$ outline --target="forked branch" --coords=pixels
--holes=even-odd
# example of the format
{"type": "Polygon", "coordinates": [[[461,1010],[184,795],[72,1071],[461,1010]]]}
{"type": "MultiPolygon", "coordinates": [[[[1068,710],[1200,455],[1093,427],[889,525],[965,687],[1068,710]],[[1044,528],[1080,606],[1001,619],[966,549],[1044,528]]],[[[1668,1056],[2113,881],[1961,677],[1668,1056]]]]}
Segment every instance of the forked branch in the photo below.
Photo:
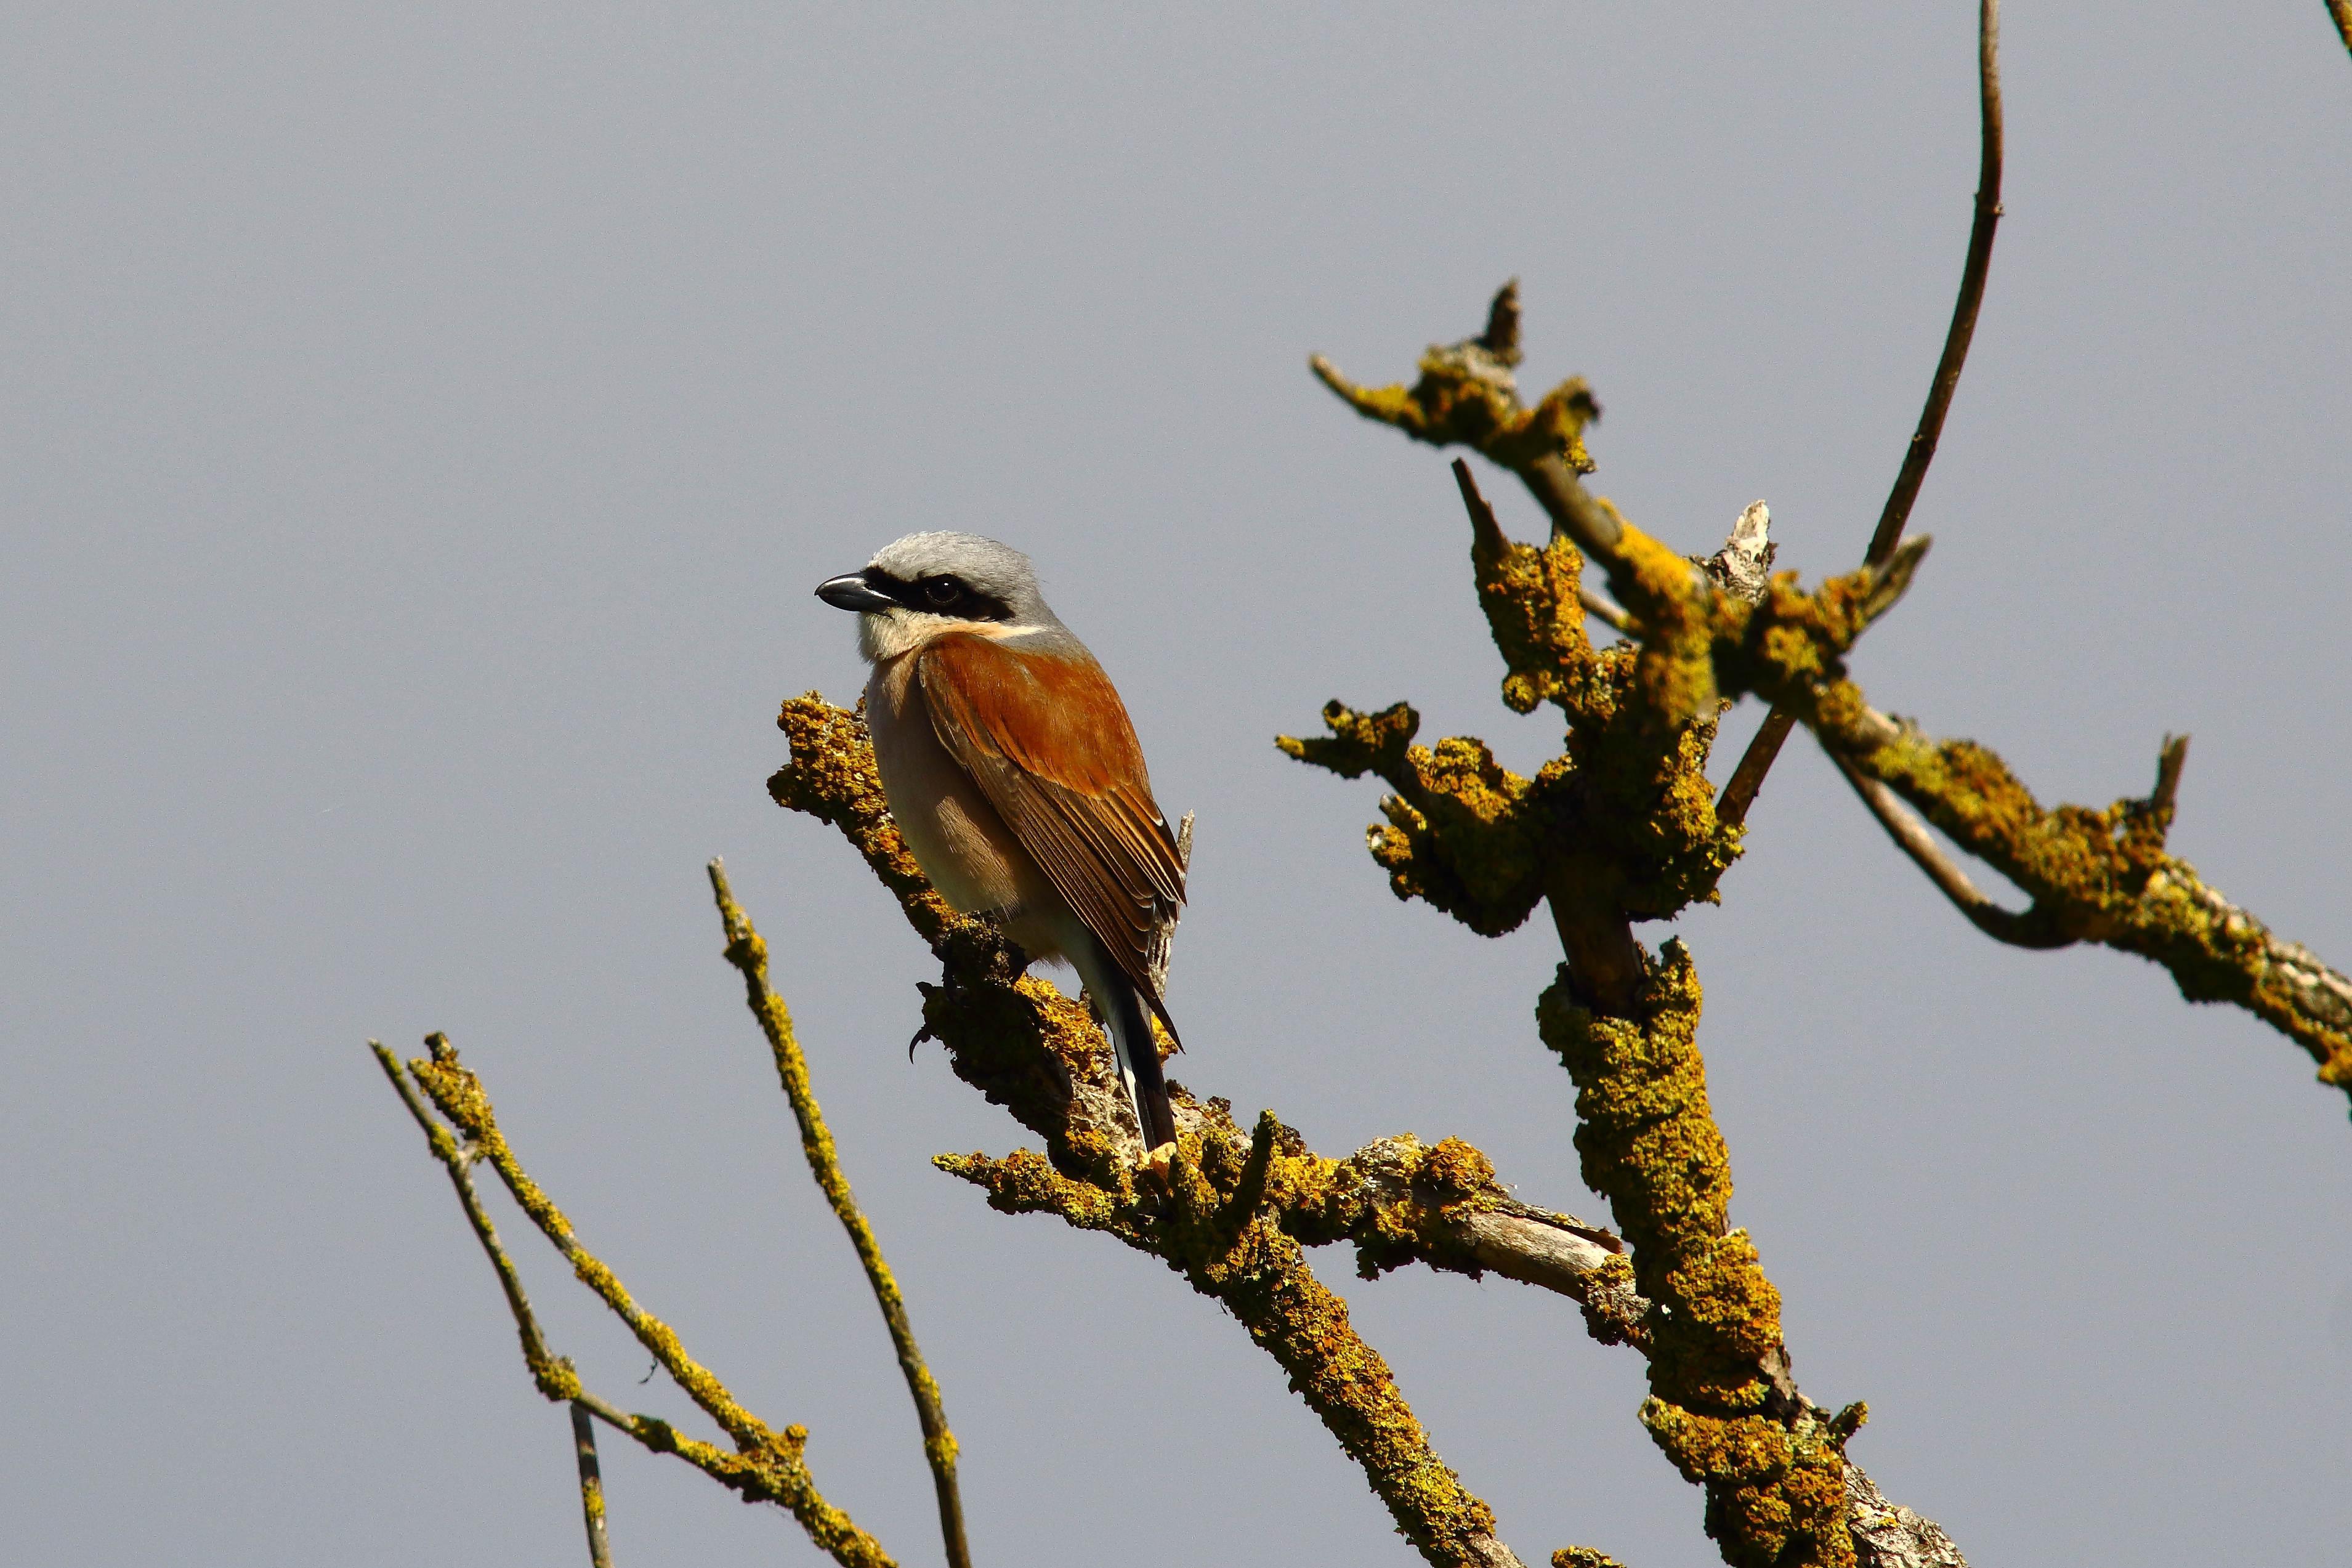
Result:
{"type": "Polygon", "coordinates": [[[776,1433],[741,1406],[714,1375],[689,1356],[672,1330],[637,1306],[613,1271],[583,1246],[561,1212],[525,1173],[498,1126],[493,1107],[477,1075],[463,1066],[445,1036],[436,1034],[425,1041],[432,1055],[402,1064],[378,1042],[370,1045],[448,1173],[470,1224],[501,1282],[535,1384],[550,1400],[573,1403],[656,1452],[676,1454],[746,1499],[785,1506],[817,1545],[845,1568],[895,1568],[881,1544],[817,1491],[802,1456],[808,1434],[797,1425],[776,1433]],[[734,1454],[683,1435],[662,1419],[628,1414],[583,1389],[570,1361],[550,1354],[513,1266],[501,1246],[471,1180],[469,1166],[488,1160],[519,1205],[675,1381],[737,1444],[734,1454]],[[411,1081],[448,1121],[446,1126],[427,1112],[411,1081]]]}
{"type": "MultiPolygon", "coordinates": [[[[1865,553],[1864,565],[1878,566],[1893,557],[1938,445],[1945,420],[1962,373],[1983,300],[1997,226],[2002,212],[2000,202],[2004,137],[1998,60],[1999,0],[1979,0],[1980,165],[1970,234],[1962,277],[1943,350],[1919,420],[1865,553]]],[[[1743,822],[1797,719],[1777,705],[1769,711],[1728,779],[1717,805],[1718,815],[1730,823],[1743,822]]]]}
{"type": "Polygon", "coordinates": [[[2168,737],[2149,795],[2120,799],[2108,807],[2042,806],[1998,754],[1971,741],[1939,741],[1872,709],[1844,670],[1843,656],[1866,619],[1874,574],[1865,571],[1806,592],[1780,584],[1756,607],[1718,605],[1712,658],[1725,694],[1758,693],[1796,715],[1851,776],[1884,786],[1861,793],[1885,829],[1976,925],[1999,940],[2038,948],[2090,941],[2147,958],[2167,969],[2187,999],[2239,1005],[2295,1040],[2318,1062],[2321,1080],[2352,1092],[2352,981],[2221,895],[2165,848],[2186,753],[2186,738],[2168,737]],[[2032,900],[2022,915],[2001,910],[1982,897],[1908,815],[1887,810],[1891,792],[1963,850],[1994,868],[2032,900]]]}
{"type": "Polygon", "coordinates": [[[898,896],[903,912],[947,965],[947,984],[924,988],[924,1026],[948,1051],[953,1070],[1045,1139],[1045,1152],[940,1156],[940,1166],[985,1189],[992,1206],[1009,1212],[1047,1212],[1171,1263],[1199,1291],[1224,1304],[1278,1363],[1386,1504],[1399,1529],[1429,1563],[1500,1568],[1518,1561],[1498,1537],[1491,1512],[1439,1458],[1381,1356],[1351,1328],[1345,1301],[1315,1279],[1302,1248],[1349,1241],[1366,1276],[1414,1263],[1474,1276],[1494,1271],[1570,1296],[1583,1307],[1590,1332],[1608,1342],[1646,1345],[1654,1317],[1612,1234],[1513,1199],[1482,1154],[1454,1139],[1428,1147],[1410,1138],[1383,1140],[1341,1161],[1315,1155],[1269,1111],[1245,1132],[1222,1100],[1203,1100],[1171,1084],[1180,1138],[1164,1188],[1138,1184],[1102,1034],[1082,1006],[1026,974],[993,928],[948,911],[915,870],[881,797],[864,722],[813,695],[785,702],[778,722],[792,740],[792,763],[769,782],[777,801],[835,825],[898,896]]]}

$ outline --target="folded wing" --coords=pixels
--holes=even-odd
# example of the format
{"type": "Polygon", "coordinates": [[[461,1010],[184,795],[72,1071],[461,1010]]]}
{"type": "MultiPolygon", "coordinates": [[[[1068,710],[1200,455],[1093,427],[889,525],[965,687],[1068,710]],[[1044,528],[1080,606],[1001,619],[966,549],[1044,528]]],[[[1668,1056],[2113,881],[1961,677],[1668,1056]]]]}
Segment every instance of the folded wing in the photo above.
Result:
{"type": "Polygon", "coordinates": [[[1152,797],[1140,746],[1116,690],[1091,657],[1030,656],[987,637],[954,632],[931,640],[916,655],[918,677],[938,736],[1165,1025],[1174,1031],[1150,975],[1183,895],[1183,871],[1172,833],[1152,797]]]}

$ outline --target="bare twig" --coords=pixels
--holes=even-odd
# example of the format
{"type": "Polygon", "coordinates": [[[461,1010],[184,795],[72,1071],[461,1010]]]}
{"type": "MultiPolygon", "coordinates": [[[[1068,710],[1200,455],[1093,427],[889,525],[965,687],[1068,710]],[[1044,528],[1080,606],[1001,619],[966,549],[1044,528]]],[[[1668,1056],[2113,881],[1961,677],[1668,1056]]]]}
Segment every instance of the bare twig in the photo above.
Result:
{"type": "Polygon", "coordinates": [[[1973,222],[1962,279],[1944,348],[1917,426],[1864,559],[1874,566],[1889,558],[1901,539],[1908,517],[1936,451],[1943,425],[1962,372],[1983,298],[1996,228],[2002,213],[2000,199],[2003,152],[2002,111],[1998,67],[1999,0],[1980,0],[1979,39],[1980,114],[1980,164],[1973,222]]]}
{"type": "Polygon", "coordinates": [[[571,1415],[580,1481],[584,1521],[593,1568],[612,1568],[605,1523],[604,1501],[591,1411],[577,1398],[571,1405],[571,1415]]]}
{"type": "Polygon", "coordinates": [[[2175,736],[2167,734],[2160,749],[2158,779],[2149,799],[2150,807],[2168,825],[2175,808],[2179,783],[2190,738],[2186,735],[2175,736]]]}
{"type": "Polygon", "coordinates": [[[1566,535],[1607,572],[1617,561],[1623,524],[1592,498],[1569,466],[1557,457],[1545,457],[1518,470],[1523,481],[1551,520],[1556,532],[1566,535]]]}
{"type": "Polygon", "coordinates": [[[2054,948],[2071,945],[2075,939],[2054,928],[2036,909],[2019,913],[2002,907],[1983,894],[1937,843],[1926,825],[1906,808],[1886,785],[1860,773],[1847,758],[1832,752],[1832,762],[1892,838],[1978,930],[2005,943],[2028,948],[2054,948]]]}
{"type": "Polygon", "coordinates": [[[707,869],[728,942],[724,954],[745,978],[747,1003],[770,1043],[776,1068],[795,1116],[811,1172],[852,1242],[880,1309],[919,1416],[926,1458],[932,1471],[944,1549],[950,1568],[971,1568],[956,1469],[958,1444],[945,1418],[940,1390],[920,1352],[901,1293],[866,1217],[857,1205],[813,1089],[804,1055],[799,1047],[787,1007],[769,981],[766,944],[731,893],[721,860],[712,859],[707,869]]]}
{"type": "MultiPolygon", "coordinates": [[[[1894,556],[1938,444],[1943,425],[1962,372],[1982,302],[2000,205],[2004,137],[1998,64],[1999,0],[1979,0],[1980,167],[1970,236],[1963,274],[1943,351],[1921,416],[1865,554],[1865,563],[1875,566],[1894,556]]],[[[1717,816],[1727,823],[1742,823],[1796,721],[1793,715],[1777,706],[1767,715],[1725,786],[1717,806],[1717,816]]]]}
{"type": "Polygon", "coordinates": [[[1726,784],[1716,808],[1718,820],[1732,825],[1742,824],[1779,753],[1796,723],[1794,715],[1780,708],[1769,710],[1726,784]]]}
{"type": "Polygon", "coordinates": [[[1604,595],[1580,582],[1578,592],[1579,603],[1591,614],[1629,638],[1638,640],[1643,636],[1643,628],[1629,613],[1604,595]]]}

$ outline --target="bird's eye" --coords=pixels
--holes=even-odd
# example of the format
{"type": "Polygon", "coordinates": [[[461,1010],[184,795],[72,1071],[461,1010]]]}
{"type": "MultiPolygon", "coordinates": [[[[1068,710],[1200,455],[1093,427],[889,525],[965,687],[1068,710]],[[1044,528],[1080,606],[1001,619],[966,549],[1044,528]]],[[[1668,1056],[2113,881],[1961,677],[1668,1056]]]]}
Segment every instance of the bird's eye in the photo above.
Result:
{"type": "Polygon", "coordinates": [[[962,584],[952,575],[928,578],[919,585],[924,598],[932,606],[943,608],[953,604],[961,597],[964,591],[962,584]]]}

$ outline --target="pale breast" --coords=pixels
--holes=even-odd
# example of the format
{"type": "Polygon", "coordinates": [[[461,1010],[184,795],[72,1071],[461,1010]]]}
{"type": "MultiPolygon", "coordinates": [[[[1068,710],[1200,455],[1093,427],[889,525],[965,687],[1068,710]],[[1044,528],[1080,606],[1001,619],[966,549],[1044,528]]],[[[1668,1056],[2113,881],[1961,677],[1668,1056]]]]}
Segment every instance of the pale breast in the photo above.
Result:
{"type": "Polygon", "coordinates": [[[971,780],[939,741],[909,655],[878,662],[866,687],[867,721],[881,781],[890,810],[919,865],[948,904],[967,914],[995,912],[1011,921],[1041,900],[1059,902],[1032,858],[1024,851],[971,780]]]}

